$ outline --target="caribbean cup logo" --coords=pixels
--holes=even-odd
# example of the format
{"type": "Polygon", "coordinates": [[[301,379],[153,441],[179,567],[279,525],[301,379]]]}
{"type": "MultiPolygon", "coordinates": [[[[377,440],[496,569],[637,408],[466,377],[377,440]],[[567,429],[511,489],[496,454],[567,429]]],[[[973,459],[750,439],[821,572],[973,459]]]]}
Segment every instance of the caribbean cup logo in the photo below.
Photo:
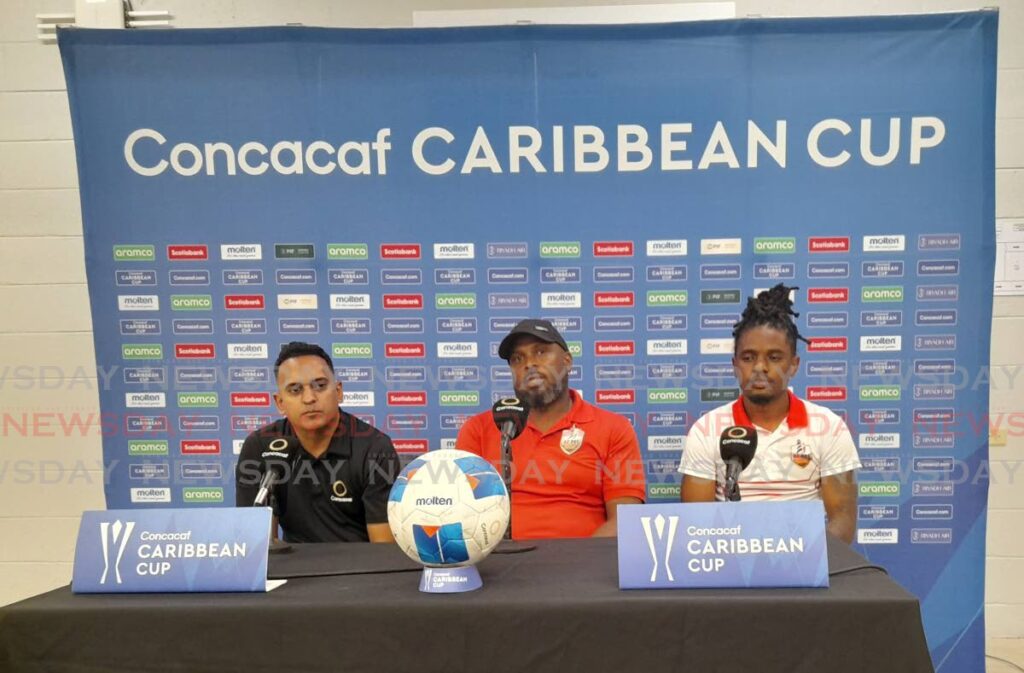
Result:
{"type": "Polygon", "coordinates": [[[100,584],[106,584],[111,566],[111,558],[113,555],[113,567],[116,584],[121,584],[122,580],[119,567],[126,547],[136,523],[131,521],[123,523],[119,520],[112,522],[100,522],[101,547],[103,555],[104,567],[100,580],[100,584]]]}
{"type": "Polygon", "coordinates": [[[680,517],[674,515],[667,518],[659,514],[655,517],[644,516],[640,518],[641,523],[651,556],[653,565],[650,580],[651,584],[656,581],[659,570],[659,558],[669,581],[674,583],[674,577],[669,562],[680,517]]]}

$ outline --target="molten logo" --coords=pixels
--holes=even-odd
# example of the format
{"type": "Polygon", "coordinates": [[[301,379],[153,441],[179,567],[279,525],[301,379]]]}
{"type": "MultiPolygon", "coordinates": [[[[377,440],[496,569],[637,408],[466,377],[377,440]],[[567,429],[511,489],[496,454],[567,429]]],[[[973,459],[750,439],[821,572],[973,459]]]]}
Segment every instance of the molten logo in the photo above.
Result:
{"type": "Polygon", "coordinates": [[[425,498],[418,498],[414,501],[416,506],[444,506],[448,507],[452,506],[454,502],[452,498],[441,497],[437,495],[425,498]]]}

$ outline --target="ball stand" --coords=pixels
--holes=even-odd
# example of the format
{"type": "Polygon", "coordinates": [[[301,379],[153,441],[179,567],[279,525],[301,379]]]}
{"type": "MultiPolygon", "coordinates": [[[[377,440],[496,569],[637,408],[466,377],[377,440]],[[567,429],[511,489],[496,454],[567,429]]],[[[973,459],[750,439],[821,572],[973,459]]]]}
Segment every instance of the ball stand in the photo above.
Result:
{"type": "Polygon", "coordinates": [[[482,581],[479,573],[475,566],[463,566],[459,567],[424,567],[419,588],[420,592],[429,593],[459,593],[472,591],[478,589],[482,586],[482,581]]]}

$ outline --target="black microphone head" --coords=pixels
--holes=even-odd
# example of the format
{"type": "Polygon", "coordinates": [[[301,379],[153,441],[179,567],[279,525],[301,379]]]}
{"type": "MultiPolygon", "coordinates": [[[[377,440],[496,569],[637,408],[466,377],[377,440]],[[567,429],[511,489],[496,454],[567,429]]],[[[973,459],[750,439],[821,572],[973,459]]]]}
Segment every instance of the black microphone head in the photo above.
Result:
{"type": "Polygon", "coordinates": [[[499,430],[503,430],[506,423],[511,421],[513,429],[512,439],[518,437],[526,426],[529,413],[529,406],[526,402],[515,397],[509,397],[497,401],[492,407],[492,417],[499,430]]]}
{"type": "Polygon", "coordinates": [[[755,454],[758,440],[757,432],[753,427],[745,426],[731,426],[724,430],[720,439],[720,454],[723,460],[727,462],[732,459],[738,459],[744,469],[749,465],[755,454]]]}
{"type": "Polygon", "coordinates": [[[290,467],[298,452],[299,443],[296,437],[277,437],[266,443],[260,457],[266,466],[283,471],[290,467]]]}

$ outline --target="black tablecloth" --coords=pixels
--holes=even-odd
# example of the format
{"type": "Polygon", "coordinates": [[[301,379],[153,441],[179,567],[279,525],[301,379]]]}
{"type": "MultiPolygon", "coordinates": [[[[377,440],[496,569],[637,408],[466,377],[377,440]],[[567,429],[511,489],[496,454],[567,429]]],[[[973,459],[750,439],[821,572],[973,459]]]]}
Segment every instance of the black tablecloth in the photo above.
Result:
{"type": "MultiPolygon", "coordinates": [[[[388,545],[306,545],[271,560],[271,577],[292,577],[286,585],[268,594],[73,595],[67,587],[0,609],[0,671],[61,672],[223,671],[426,672],[430,671],[617,672],[699,671],[909,673],[932,670],[921,625],[918,601],[878,570],[857,570],[833,576],[830,589],[620,591],[617,587],[615,540],[542,541],[532,553],[491,555],[480,567],[484,588],[464,595],[426,595],[418,592],[419,575],[396,547],[388,545]]],[[[830,569],[835,572],[866,564],[862,557],[830,540],[830,569]]]]}

